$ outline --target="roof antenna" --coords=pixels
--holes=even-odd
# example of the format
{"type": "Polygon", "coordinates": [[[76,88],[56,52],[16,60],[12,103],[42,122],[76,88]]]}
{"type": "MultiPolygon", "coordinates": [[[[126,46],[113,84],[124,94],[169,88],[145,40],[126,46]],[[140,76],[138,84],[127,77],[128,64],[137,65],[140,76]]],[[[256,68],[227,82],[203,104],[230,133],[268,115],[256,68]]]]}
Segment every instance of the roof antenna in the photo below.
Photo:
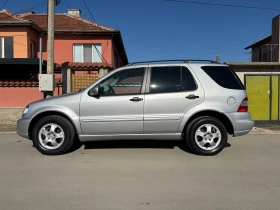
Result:
{"type": "Polygon", "coordinates": [[[220,56],[218,54],[216,57],[216,62],[220,63],[220,56]]]}

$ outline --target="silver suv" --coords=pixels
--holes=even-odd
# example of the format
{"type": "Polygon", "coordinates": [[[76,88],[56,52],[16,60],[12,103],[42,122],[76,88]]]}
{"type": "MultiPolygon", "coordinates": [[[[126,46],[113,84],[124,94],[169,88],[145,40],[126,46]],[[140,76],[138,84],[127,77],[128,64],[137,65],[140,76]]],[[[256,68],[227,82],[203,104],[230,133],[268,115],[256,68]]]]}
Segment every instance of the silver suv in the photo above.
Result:
{"type": "Polygon", "coordinates": [[[17,125],[17,131],[20,136],[32,139],[34,146],[44,155],[57,155],[65,153],[72,147],[77,138],[82,142],[105,140],[184,140],[193,152],[200,155],[214,155],[222,151],[228,141],[228,134],[235,136],[246,135],[253,127],[254,123],[248,110],[248,99],[243,85],[234,72],[226,65],[220,64],[214,61],[194,60],[175,60],[167,61],[133,63],[113,71],[80,92],[45,99],[29,104],[25,109],[22,116],[17,125]]]}

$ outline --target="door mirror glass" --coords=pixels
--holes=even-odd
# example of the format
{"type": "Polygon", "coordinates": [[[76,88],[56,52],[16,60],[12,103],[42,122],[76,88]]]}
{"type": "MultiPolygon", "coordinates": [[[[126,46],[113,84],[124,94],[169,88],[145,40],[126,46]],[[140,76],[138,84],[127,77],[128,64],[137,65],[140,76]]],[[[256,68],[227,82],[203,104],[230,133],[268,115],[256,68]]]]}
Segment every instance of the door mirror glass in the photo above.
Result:
{"type": "Polygon", "coordinates": [[[80,92],[84,90],[86,88],[82,88],[78,91],[80,92]]]}
{"type": "Polygon", "coordinates": [[[99,96],[99,86],[96,86],[91,89],[90,90],[88,93],[90,97],[91,96],[94,97],[99,96]]]}

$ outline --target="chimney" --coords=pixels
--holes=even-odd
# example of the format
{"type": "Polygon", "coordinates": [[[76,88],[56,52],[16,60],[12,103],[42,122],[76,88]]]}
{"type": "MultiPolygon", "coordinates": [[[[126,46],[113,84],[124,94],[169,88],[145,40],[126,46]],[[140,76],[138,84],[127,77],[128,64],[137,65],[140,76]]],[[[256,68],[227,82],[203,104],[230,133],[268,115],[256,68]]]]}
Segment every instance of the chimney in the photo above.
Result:
{"type": "Polygon", "coordinates": [[[278,44],[273,51],[273,57],[272,61],[276,62],[280,62],[280,52],[279,48],[280,40],[280,15],[279,15],[274,18],[273,17],[272,24],[272,43],[270,44],[278,44]]]}
{"type": "Polygon", "coordinates": [[[81,17],[81,10],[79,9],[69,9],[67,10],[69,15],[76,16],[77,17],[81,17]]]}
{"type": "Polygon", "coordinates": [[[27,10],[26,13],[27,14],[32,15],[30,14],[35,14],[35,12],[31,10],[27,10]]]}

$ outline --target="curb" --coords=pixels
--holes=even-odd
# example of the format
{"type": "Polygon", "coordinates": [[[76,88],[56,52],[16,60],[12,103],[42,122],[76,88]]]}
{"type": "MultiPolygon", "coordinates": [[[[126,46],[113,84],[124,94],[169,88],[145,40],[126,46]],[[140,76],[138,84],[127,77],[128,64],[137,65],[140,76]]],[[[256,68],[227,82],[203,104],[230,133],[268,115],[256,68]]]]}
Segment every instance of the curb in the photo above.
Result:
{"type": "Polygon", "coordinates": [[[254,127],[250,133],[247,134],[250,135],[280,135],[280,131],[275,131],[261,128],[255,127],[254,127]]]}
{"type": "Polygon", "coordinates": [[[2,134],[17,134],[17,132],[15,131],[9,131],[7,132],[0,132],[0,136],[2,134]]]}

